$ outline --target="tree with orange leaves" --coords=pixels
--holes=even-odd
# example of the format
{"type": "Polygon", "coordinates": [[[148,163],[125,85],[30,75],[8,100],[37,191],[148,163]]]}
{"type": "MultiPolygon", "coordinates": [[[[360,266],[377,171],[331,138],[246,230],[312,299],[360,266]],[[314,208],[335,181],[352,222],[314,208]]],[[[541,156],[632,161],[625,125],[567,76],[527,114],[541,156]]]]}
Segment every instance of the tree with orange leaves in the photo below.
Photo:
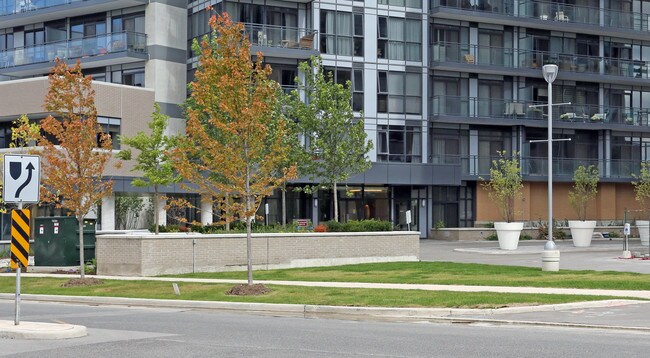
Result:
{"type": "MultiPolygon", "coordinates": [[[[70,67],[64,62],[56,58],[56,63],[49,76],[49,87],[45,100],[44,108],[47,112],[54,113],[40,122],[41,134],[37,140],[39,146],[36,150],[43,160],[42,171],[42,202],[54,204],[58,208],[64,208],[77,218],[79,227],[79,247],[84,248],[83,228],[84,220],[88,214],[101,199],[112,191],[112,182],[103,179],[104,170],[112,154],[112,144],[110,136],[103,132],[97,121],[97,113],[94,101],[95,93],[91,86],[92,78],[83,76],[79,60],[74,66],[70,67]]],[[[85,279],[85,270],[84,249],[79,249],[80,277],[85,279]]],[[[17,131],[29,128],[22,126],[17,131]]]]}
{"type": "Polygon", "coordinates": [[[186,136],[180,140],[180,145],[172,151],[172,158],[181,176],[198,187],[200,193],[213,198],[220,205],[227,204],[229,212],[246,221],[248,284],[252,284],[251,224],[263,198],[269,195],[286,180],[295,177],[295,164],[281,168],[289,152],[284,139],[288,134],[286,117],[278,114],[276,92],[278,84],[269,78],[271,71],[270,66],[262,66],[262,54],[258,52],[256,62],[251,61],[250,43],[242,25],[233,23],[227,13],[210,18],[211,35],[205,37],[199,45],[196,41],[193,48],[199,55],[199,63],[194,80],[190,85],[191,95],[187,102],[187,117],[186,136]]]}

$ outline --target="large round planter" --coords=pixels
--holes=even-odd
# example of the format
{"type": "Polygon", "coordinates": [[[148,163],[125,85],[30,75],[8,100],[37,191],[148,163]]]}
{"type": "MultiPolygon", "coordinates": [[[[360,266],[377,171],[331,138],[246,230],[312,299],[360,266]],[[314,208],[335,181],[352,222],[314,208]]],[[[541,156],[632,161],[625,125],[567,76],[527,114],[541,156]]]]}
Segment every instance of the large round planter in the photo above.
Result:
{"type": "Polygon", "coordinates": [[[596,226],[596,221],[584,221],[570,220],[568,222],[572,237],[574,247],[589,247],[591,243],[592,238],[595,226],[596,226]]]}
{"type": "Polygon", "coordinates": [[[509,223],[505,222],[495,222],[494,227],[496,230],[500,249],[505,250],[517,250],[520,235],[523,228],[523,222],[513,222],[509,223]]]}
{"type": "Polygon", "coordinates": [[[650,231],[650,221],[646,220],[636,220],[636,225],[638,229],[640,238],[641,239],[641,243],[644,247],[649,245],[650,231]]]}

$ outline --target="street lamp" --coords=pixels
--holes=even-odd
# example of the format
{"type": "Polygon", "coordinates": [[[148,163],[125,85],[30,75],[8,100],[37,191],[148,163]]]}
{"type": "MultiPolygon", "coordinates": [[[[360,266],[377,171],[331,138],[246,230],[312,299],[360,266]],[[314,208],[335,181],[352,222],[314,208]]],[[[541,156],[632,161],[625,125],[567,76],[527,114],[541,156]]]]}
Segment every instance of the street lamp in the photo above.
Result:
{"type": "Polygon", "coordinates": [[[546,250],[556,250],[557,248],[553,240],[552,234],[553,224],[552,217],[553,209],[552,205],[553,201],[552,184],[552,158],[553,158],[552,138],[552,84],[556,78],[558,73],[558,66],[553,64],[543,65],[542,71],[543,76],[548,85],[548,99],[547,103],[548,109],[548,174],[548,238],[544,248],[546,250]]]}
{"type": "Polygon", "coordinates": [[[545,245],[542,255],[542,271],[559,271],[560,252],[553,240],[553,203],[552,180],[552,146],[553,142],[552,135],[552,82],[556,79],[558,72],[558,66],[553,64],[548,65],[544,65],[542,70],[544,79],[548,84],[548,99],[547,103],[548,109],[548,138],[547,142],[548,146],[548,226],[547,224],[548,239],[545,245]]]}

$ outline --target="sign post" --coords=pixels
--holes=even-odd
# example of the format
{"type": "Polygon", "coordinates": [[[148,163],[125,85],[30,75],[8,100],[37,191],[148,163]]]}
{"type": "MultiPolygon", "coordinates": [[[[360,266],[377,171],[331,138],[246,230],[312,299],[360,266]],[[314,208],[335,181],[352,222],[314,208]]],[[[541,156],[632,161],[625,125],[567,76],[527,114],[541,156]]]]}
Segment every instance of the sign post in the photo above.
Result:
{"type": "Polygon", "coordinates": [[[20,276],[22,269],[28,267],[29,251],[29,240],[31,231],[30,224],[31,211],[23,208],[23,203],[39,203],[40,173],[40,157],[31,155],[17,155],[5,154],[4,159],[4,172],[3,199],[5,203],[17,203],[19,208],[12,211],[11,234],[11,252],[10,267],[16,270],[15,320],[15,326],[20,324],[20,276]]]}

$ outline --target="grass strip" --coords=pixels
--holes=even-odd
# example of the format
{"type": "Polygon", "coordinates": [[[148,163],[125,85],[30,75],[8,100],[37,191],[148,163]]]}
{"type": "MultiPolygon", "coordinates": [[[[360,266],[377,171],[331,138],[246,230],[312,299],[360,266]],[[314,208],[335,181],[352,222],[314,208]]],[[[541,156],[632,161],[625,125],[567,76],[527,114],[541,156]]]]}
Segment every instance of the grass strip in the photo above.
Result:
{"type": "MultiPolygon", "coordinates": [[[[277,270],[259,270],[254,272],[254,279],[260,280],[312,281],[333,282],[397,283],[412,284],[444,284],[486,286],[571,288],[596,289],[641,290],[650,290],[650,275],[637,273],[606,271],[583,271],[561,270],[557,272],[544,272],[539,268],[530,267],[442,262],[391,262],[325,267],[301,268],[277,270]]],[[[221,272],[217,273],[197,273],[173,276],[177,277],[233,279],[246,279],[246,272],[221,272]]]]}
{"type": "MultiPolygon", "coordinates": [[[[615,297],[570,295],[501,293],[479,292],[473,293],[442,291],[332,288],[320,287],[282,286],[269,285],[273,292],[260,296],[231,296],[225,294],[234,284],[189,283],[179,282],[180,296],[175,295],[170,282],[102,280],[103,285],[65,288],[60,286],[68,279],[26,277],[21,279],[21,294],[35,294],[114,297],[160,299],[171,299],[240,302],[300,304],[369,307],[405,307],[484,308],[496,308],[512,306],[552,304],[612,299],[615,297]]],[[[10,277],[0,277],[0,293],[15,293],[15,279],[10,277]]]]}

